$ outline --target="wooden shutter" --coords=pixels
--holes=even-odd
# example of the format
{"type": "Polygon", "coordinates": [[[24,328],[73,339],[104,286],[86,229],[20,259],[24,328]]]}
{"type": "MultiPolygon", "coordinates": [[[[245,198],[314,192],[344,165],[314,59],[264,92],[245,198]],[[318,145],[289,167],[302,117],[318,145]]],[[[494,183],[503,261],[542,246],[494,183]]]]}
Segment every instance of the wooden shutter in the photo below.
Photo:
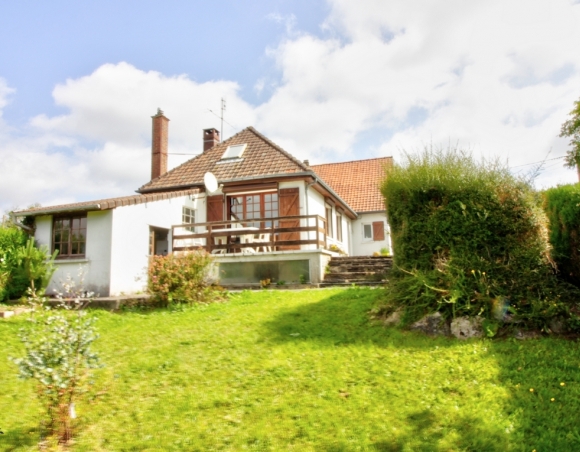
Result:
{"type": "Polygon", "coordinates": [[[384,222],[382,221],[372,222],[373,234],[373,240],[376,241],[381,241],[385,240],[384,229],[384,222]]]}
{"type": "MultiPolygon", "coordinates": [[[[300,214],[299,195],[299,188],[279,189],[279,217],[290,216],[296,216],[300,214]]],[[[300,240],[300,232],[284,232],[280,234],[278,241],[300,240]]],[[[280,227],[286,228],[293,227],[300,227],[300,219],[293,219],[291,220],[280,220],[280,227]]],[[[300,249],[300,245],[288,245],[278,247],[279,250],[295,250],[300,249]]]]}
{"type": "Polygon", "coordinates": [[[207,196],[207,222],[223,221],[224,217],[224,204],[223,195],[217,195],[213,196],[207,196]]]}

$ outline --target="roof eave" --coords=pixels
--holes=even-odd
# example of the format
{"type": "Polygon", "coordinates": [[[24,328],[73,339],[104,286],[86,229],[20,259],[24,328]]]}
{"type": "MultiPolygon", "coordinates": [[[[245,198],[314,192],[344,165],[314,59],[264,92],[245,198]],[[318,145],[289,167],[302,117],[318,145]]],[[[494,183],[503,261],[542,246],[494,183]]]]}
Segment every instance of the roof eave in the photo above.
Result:
{"type": "Polygon", "coordinates": [[[100,204],[88,204],[88,205],[73,207],[61,207],[63,206],[48,207],[32,211],[28,210],[20,211],[13,212],[14,217],[37,216],[54,214],[72,212],[89,211],[102,210],[100,204]]]}

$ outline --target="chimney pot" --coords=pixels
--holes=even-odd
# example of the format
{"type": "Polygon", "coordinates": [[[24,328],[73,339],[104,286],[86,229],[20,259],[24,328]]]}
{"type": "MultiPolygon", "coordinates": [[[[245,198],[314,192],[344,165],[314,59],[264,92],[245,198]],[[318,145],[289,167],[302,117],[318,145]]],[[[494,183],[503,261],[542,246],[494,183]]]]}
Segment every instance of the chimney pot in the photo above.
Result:
{"type": "Polygon", "coordinates": [[[219,143],[220,143],[220,134],[218,130],[214,128],[203,129],[203,152],[205,152],[213,147],[219,143]]]}
{"type": "Polygon", "coordinates": [[[153,180],[167,172],[168,146],[168,125],[169,119],[164,114],[162,110],[158,108],[156,115],[152,116],[152,152],[151,179],[153,180]]]}
{"type": "Polygon", "coordinates": [[[304,165],[309,166],[311,166],[309,164],[309,160],[305,160],[303,161],[304,165]]]}

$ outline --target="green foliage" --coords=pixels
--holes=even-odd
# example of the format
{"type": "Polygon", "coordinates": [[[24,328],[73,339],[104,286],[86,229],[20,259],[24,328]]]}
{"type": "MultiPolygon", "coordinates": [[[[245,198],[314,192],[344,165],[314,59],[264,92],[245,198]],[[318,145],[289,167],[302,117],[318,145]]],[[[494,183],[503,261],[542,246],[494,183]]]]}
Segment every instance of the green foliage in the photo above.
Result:
{"type": "Polygon", "coordinates": [[[389,303],[406,305],[408,321],[433,311],[439,311],[448,317],[464,315],[481,315],[489,319],[501,320],[508,312],[541,328],[549,317],[568,314],[570,297],[568,289],[562,288],[553,274],[550,263],[546,216],[540,206],[539,197],[529,184],[512,176],[506,167],[496,162],[476,162],[470,154],[456,150],[431,150],[418,155],[407,155],[403,165],[392,167],[382,187],[391,228],[395,268],[390,277],[389,303]]]}
{"type": "Polygon", "coordinates": [[[563,278],[580,287],[580,184],[560,186],[547,190],[544,195],[545,201],[544,205],[550,222],[550,232],[549,238],[553,249],[552,255],[563,278]]]}
{"type": "Polygon", "coordinates": [[[571,139],[569,143],[571,148],[567,153],[565,160],[565,166],[572,168],[576,167],[577,169],[580,181],[580,100],[574,103],[574,108],[570,113],[570,118],[562,124],[560,136],[563,137],[570,137],[571,139]]]}
{"type": "MultiPolygon", "coordinates": [[[[31,314],[29,327],[20,329],[19,337],[25,348],[24,358],[12,358],[19,369],[19,376],[23,379],[32,379],[36,381],[38,397],[47,414],[46,433],[50,439],[54,439],[60,444],[66,444],[72,437],[72,421],[76,416],[74,403],[89,375],[89,370],[98,366],[98,357],[90,348],[97,336],[94,324],[95,319],[86,316],[86,311],[71,311],[70,306],[62,303],[59,310],[52,310],[44,306],[46,298],[38,297],[32,288],[29,298],[29,305],[39,307],[31,314]]],[[[75,299],[77,308],[82,305],[81,297],[75,299]]],[[[44,277],[38,273],[39,278],[44,277]]]]}
{"type": "Polygon", "coordinates": [[[152,256],[148,271],[148,290],[152,297],[154,302],[159,302],[165,305],[173,303],[202,303],[211,301],[215,294],[208,282],[208,274],[212,260],[211,255],[202,250],[197,251],[191,251],[185,254],[170,254],[166,256],[152,256]]]}
{"type": "MultiPolygon", "coordinates": [[[[246,291],[233,294],[228,303],[186,306],[182,310],[116,313],[94,310],[87,315],[98,318],[100,337],[93,345],[108,366],[95,374],[95,390],[77,401],[77,410],[82,419],[71,449],[75,451],[402,451],[536,451],[565,452],[580,450],[580,350],[576,341],[548,338],[527,341],[482,339],[463,341],[428,337],[369,322],[368,312],[384,295],[384,289],[359,288],[292,291],[246,291]]],[[[0,359],[0,411],[2,415],[0,449],[20,452],[37,450],[38,409],[30,395],[30,382],[17,380],[12,363],[0,359]]],[[[20,354],[17,328],[27,322],[21,315],[0,322],[0,340],[7,354],[20,354]]]]}
{"type": "Polygon", "coordinates": [[[28,286],[28,279],[19,261],[18,256],[20,249],[26,245],[27,235],[20,229],[15,226],[8,224],[0,226],[0,302],[11,299],[18,298],[24,294],[28,286]]]}
{"type": "Polygon", "coordinates": [[[36,294],[42,295],[49,283],[56,269],[54,264],[58,251],[56,251],[47,259],[49,252],[48,248],[45,246],[38,248],[35,245],[33,238],[29,238],[26,244],[17,250],[17,261],[29,282],[29,286],[34,296],[36,294]]]}

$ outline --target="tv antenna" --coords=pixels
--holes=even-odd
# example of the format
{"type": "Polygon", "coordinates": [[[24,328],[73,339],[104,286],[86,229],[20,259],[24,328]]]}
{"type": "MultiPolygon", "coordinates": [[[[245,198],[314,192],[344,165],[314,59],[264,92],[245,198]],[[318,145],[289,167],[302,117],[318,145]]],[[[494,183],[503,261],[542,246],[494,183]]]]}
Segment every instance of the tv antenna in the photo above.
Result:
{"type": "Polygon", "coordinates": [[[221,126],[220,135],[222,141],[223,139],[223,132],[224,112],[226,109],[226,102],[224,98],[221,98],[221,117],[220,115],[221,122],[221,126]]]}

